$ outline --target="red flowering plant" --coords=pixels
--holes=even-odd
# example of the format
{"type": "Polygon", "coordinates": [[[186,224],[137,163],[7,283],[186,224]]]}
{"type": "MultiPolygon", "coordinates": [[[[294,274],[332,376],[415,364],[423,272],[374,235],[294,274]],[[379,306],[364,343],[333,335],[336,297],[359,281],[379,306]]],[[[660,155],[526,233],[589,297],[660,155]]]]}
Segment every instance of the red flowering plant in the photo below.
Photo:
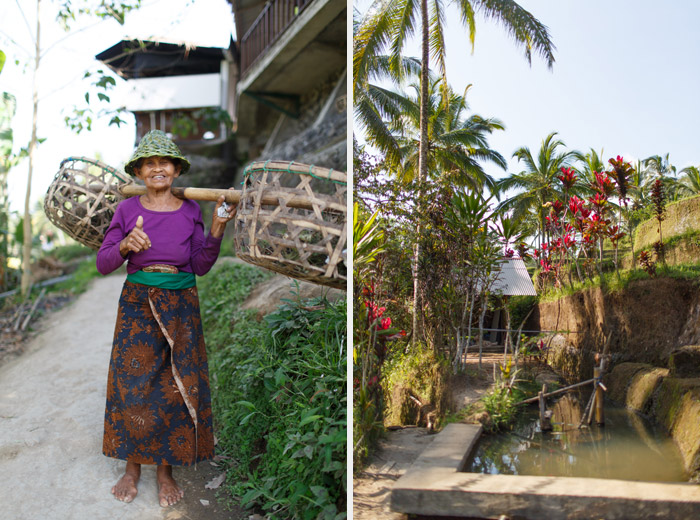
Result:
{"type": "MultiPolygon", "coordinates": [[[[635,263],[634,258],[634,246],[632,228],[630,218],[630,211],[628,205],[628,191],[630,187],[630,183],[634,170],[630,163],[625,161],[623,157],[618,155],[616,158],[610,158],[608,162],[612,167],[610,174],[615,180],[618,197],[620,202],[619,224],[622,229],[623,219],[627,225],[627,232],[630,238],[633,257],[633,267],[635,263]]],[[[618,241],[614,241],[615,251],[615,259],[616,271],[618,264],[618,241]]]]}
{"type": "Polygon", "coordinates": [[[588,276],[592,277],[594,265],[598,265],[598,272],[602,274],[602,254],[604,241],[609,240],[617,250],[619,242],[625,235],[618,224],[612,224],[611,211],[612,205],[610,198],[620,191],[616,183],[617,177],[612,177],[605,172],[594,172],[594,179],[590,187],[594,194],[586,199],[570,193],[576,190],[578,178],[573,168],[563,168],[557,177],[561,183],[564,202],[556,200],[544,204],[549,211],[545,217],[545,228],[551,239],[549,244],[543,244],[534,254],[540,265],[543,281],[552,281],[557,288],[563,284],[562,275],[567,274],[572,284],[571,276],[574,268],[579,279],[583,280],[579,260],[583,257],[583,266],[588,276]]]}
{"type": "Polygon", "coordinates": [[[558,287],[562,285],[561,274],[566,270],[571,280],[571,264],[575,265],[580,278],[580,273],[577,259],[578,255],[578,235],[584,230],[582,211],[585,202],[574,194],[569,198],[569,193],[575,189],[578,178],[574,169],[563,167],[557,177],[562,184],[565,202],[556,199],[545,204],[549,211],[545,218],[545,228],[552,239],[549,244],[542,244],[540,250],[536,252],[540,263],[542,277],[545,282],[550,279],[554,280],[554,285],[558,287]]]}
{"type": "Polygon", "coordinates": [[[665,260],[664,255],[662,228],[662,222],[665,218],[665,191],[663,181],[659,178],[653,183],[651,190],[651,197],[653,205],[655,217],[658,223],[659,242],[659,246],[656,246],[658,258],[656,259],[664,263],[665,260]]]}
{"type": "Polygon", "coordinates": [[[562,174],[556,177],[561,181],[565,192],[569,192],[575,185],[578,178],[574,169],[572,168],[566,168],[562,167],[561,170],[562,174]]]}
{"type": "Polygon", "coordinates": [[[530,258],[529,247],[525,242],[520,242],[515,246],[518,254],[523,260],[530,258]]]}

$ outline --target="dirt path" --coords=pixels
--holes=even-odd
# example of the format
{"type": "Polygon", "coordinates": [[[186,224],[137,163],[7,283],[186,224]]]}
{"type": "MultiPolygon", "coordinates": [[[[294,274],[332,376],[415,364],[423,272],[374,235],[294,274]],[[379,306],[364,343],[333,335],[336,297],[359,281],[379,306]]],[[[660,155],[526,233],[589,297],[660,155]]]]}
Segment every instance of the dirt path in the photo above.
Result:
{"type": "MultiPolygon", "coordinates": [[[[433,440],[434,436],[428,433],[426,428],[406,428],[387,432],[386,436],[379,443],[367,466],[353,478],[353,520],[406,520],[409,516],[391,511],[390,506],[390,494],[394,483],[411,465],[418,456],[433,440]]],[[[459,409],[477,400],[489,389],[493,382],[492,373],[494,363],[502,360],[502,354],[485,354],[483,361],[483,371],[481,377],[460,378],[454,381],[452,389],[452,398],[455,408],[459,409]]],[[[475,374],[477,358],[469,358],[467,374],[475,374]]]]}
{"type": "Polygon", "coordinates": [[[185,499],[175,507],[164,509],[158,506],[155,470],[151,467],[144,467],[137,499],[128,505],[114,499],[109,490],[122,473],[124,463],[103,456],[101,451],[106,379],[119,294],[124,280],[123,274],[96,279],[89,290],[68,306],[47,317],[41,327],[42,331],[27,345],[24,354],[0,367],[0,500],[2,517],[15,520],[56,519],[127,520],[176,519],[207,520],[248,518],[249,513],[226,511],[216,501],[216,491],[203,487],[221,472],[209,463],[198,464],[198,468],[175,468],[175,476],[185,488],[185,499]]]}

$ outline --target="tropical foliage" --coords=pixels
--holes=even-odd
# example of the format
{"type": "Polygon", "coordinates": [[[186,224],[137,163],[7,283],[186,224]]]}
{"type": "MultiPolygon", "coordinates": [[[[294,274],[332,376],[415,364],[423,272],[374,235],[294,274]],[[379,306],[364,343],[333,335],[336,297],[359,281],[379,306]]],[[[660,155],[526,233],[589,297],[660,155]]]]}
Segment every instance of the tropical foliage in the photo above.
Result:
{"type": "Polygon", "coordinates": [[[272,519],[341,519],[346,517],[347,413],[346,376],[347,343],[345,298],[332,303],[323,299],[287,302],[258,322],[251,311],[243,311],[239,307],[254,284],[267,276],[263,271],[248,266],[232,264],[220,267],[199,282],[203,320],[208,348],[218,443],[217,455],[227,472],[228,487],[246,506],[257,505],[272,519]]]}

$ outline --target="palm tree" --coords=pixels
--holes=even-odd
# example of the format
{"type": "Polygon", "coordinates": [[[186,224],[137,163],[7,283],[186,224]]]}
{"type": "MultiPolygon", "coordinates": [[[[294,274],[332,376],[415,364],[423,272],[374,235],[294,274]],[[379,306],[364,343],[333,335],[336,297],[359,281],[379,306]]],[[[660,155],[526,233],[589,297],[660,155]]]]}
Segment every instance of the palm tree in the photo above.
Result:
{"type": "MultiPolygon", "coordinates": [[[[447,99],[446,52],[444,41],[445,4],[434,1],[429,20],[428,0],[381,0],[375,0],[354,36],[353,65],[353,77],[355,82],[363,82],[371,68],[372,58],[381,54],[388,48],[391,59],[391,67],[396,77],[400,77],[401,64],[405,43],[414,35],[419,11],[421,24],[421,62],[418,177],[419,185],[428,175],[428,110],[430,51],[432,47],[442,78],[443,91],[447,99]]],[[[478,9],[485,16],[501,23],[509,34],[524,50],[526,58],[530,64],[533,50],[544,58],[551,69],[554,62],[554,47],[546,27],[513,0],[461,0],[457,3],[462,24],[466,27],[473,51],[476,27],[475,14],[478,9]]],[[[420,250],[417,244],[414,251],[414,309],[413,326],[415,331],[417,326],[416,309],[418,305],[418,290],[417,269],[420,250]]]]}
{"type": "Polygon", "coordinates": [[[631,206],[632,210],[637,210],[648,205],[650,201],[649,197],[651,185],[653,181],[650,170],[644,165],[644,160],[637,160],[633,168],[633,172],[630,181],[630,198],[632,202],[631,206]]]}
{"type": "MultiPolygon", "coordinates": [[[[394,0],[376,0],[369,9],[368,14],[355,30],[353,60],[354,83],[363,82],[372,69],[373,57],[383,54],[385,50],[389,50],[390,68],[397,79],[402,77],[403,50],[407,42],[414,34],[419,13],[421,21],[421,67],[420,116],[419,179],[426,179],[428,172],[428,144],[427,140],[430,54],[431,48],[442,79],[442,92],[447,100],[446,51],[444,40],[445,3],[434,2],[429,13],[427,0],[394,0]]],[[[500,22],[514,41],[524,49],[526,59],[530,64],[533,50],[541,56],[551,69],[554,62],[554,46],[549,36],[548,29],[530,13],[512,0],[462,0],[455,3],[459,10],[462,23],[466,28],[473,52],[476,31],[475,14],[479,10],[485,18],[500,22]]]]}
{"type": "Polygon", "coordinates": [[[535,214],[537,221],[539,244],[546,240],[546,232],[545,219],[546,213],[545,204],[556,199],[561,199],[563,195],[559,188],[557,176],[563,167],[569,167],[573,160],[581,157],[580,152],[572,151],[560,153],[558,149],[566,145],[563,141],[556,138],[558,132],[552,132],[543,140],[536,161],[528,147],[522,147],[514,152],[513,157],[517,157],[519,162],[524,162],[525,170],[509,176],[496,183],[500,194],[512,189],[521,189],[521,192],[505,200],[497,207],[497,211],[502,213],[511,212],[513,218],[520,220],[524,218],[529,214],[535,214]]]}
{"type": "Polygon", "coordinates": [[[680,194],[685,197],[690,196],[694,196],[700,194],[700,168],[693,166],[683,168],[679,173],[683,175],[680,180],[679,187],[680,194]]]}
{"type": "Polygon", "coordinates": [[[669,155],[667,152],[663,157],[658,155],[650,156],[643,161],[647,174],[651,177],[650,184],[658,178],[662,179],[667,194],[668,200],[677,200],[679,193],[679,183],[677,177],[676,167],[670,163],[669,155]]]}
{"type": "MultiPolygon", "coordinates": [[[[467,116],[468,106],[466,95],[471,85],[467,86],[464,95],[457,95],[448,85],[448,103],[443,103],[438,88],[439,78],[431,74],[431,85],[428,102],[428,175],[426,179],[433,180],[440,176],[449,176],[452,182],[461,186],[467,185],[480,190],[484,185],[493,190],[493,179],[485,173],[478,161],[490,161],[505,170],[507,162],[500,154],[488,147],[487,135],[504,128],[503,122],[495,118],[484,118],[475,114],[467,116]]],[[[383,153],[386,163],[401,181],[409,182],[418,179],[420,106],[419,85],[412,83],[408,88],[416,95],[383,87],[367,82],[357,85],[354,107],[357,122],[369,143],[383,153]]],[[[381,79],[391,77],[386,56],[375,57],[372,74],[372,78],[381,79]]],[[[414,58],[404,59],[402,73],[405,78],[418,78],[420,63],[414,58]]]]}
{"type": "Polygon", "coordinates": [[[582,193],[580,194],[591,195],[593,190],[589,187],[595,183],[595,172],[605,172],[606,166],[602,158],[603,156],[603,150],[599,153],[592,148],[590,148],[589,152],[584,155],[581,155],[578,159],[581,165],[577,170],[580,176],[580,182],[578,183],[582,193]]]}
{"type": "MultiPolygon", "coordinates": [[[[468,186],[480,192],[484,186],[494,189],[494,180],[482,169],[481,162],[488,161],[506,170],[506,161],[500,154],[488,147],[488,135],[494,131],[504,129],[503,123],[496,118],[484,118],[475,114],[467,115],[468,106],[465,95],[459,95],[448,88],[448,101],[443,105],[436,80],[431,86],[428,104],[428,175],[425,180],[448,179],[453,185],[468,186]]],[[[401,107],[403,117],[386,122],[397,143],[396,149],[400,150],[401,162],[395,165],[397,177],[406,182],[419,178],[419,147],[420,139],[418,130],[420,114],[419,86],[414,84],[409,87],[414,91],[415,95],[403,93],[384,93],[388,101],[401,107]]]]}

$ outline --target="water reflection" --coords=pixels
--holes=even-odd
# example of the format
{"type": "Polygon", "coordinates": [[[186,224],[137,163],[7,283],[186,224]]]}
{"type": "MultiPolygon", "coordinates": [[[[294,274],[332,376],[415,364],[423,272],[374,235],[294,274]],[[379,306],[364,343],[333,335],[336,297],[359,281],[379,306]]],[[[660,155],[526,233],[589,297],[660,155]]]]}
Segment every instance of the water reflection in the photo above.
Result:
{"type": "Polygon", "coordinates": [[[623,408],[605,407],[605,426],[599,427],[594,424],[589,428],[578,428],[586,399],[579,395],[566,395],[552,406],[554,432],[540,432],[537,411],[528,411],[512,432],[496,435],[484,435],[481,440],[470,463],[464,471],[480,473],[604,478],[643,481],[686,481],[689,477],[685,474],[678,450],[670,437],[635,413],[623,408]]]}

